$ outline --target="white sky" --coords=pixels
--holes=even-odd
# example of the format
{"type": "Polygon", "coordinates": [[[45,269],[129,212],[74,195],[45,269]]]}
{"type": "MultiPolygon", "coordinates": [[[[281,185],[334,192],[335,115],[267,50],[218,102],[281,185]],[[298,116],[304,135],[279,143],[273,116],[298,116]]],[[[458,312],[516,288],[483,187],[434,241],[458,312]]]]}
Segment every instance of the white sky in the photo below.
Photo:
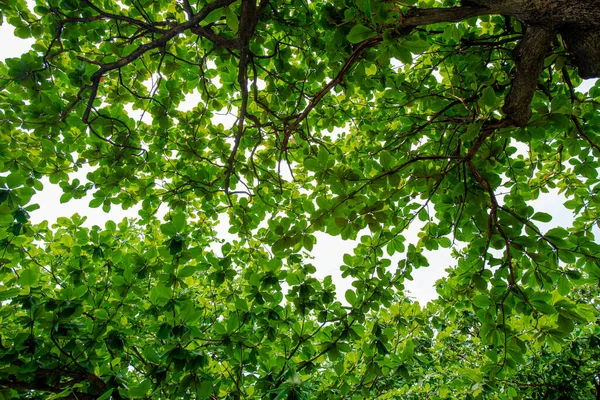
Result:
{"type": "MultiPolygon", "coordinates": [[[[77,200],[73,199],[65,204],[60,204],[59,199],[63,191],[56,185],[51,185],[46,179],[43,191],[35,195],[32,201],[38,203],[42,208],[31,213],[31,219],[34,224],[47,219],[51,224],[60,216],[70,216],[75,212],[88,217],[87,226],[95,225],[104,226],[105,222],[110,219],[118,221],[125,217],[137,217],[138,206],[125,211],[115,205],[108,214],[99,209],[89,209],[88,204],[92,196],[77,200]]],[[[338,298],[344,302],[344,293],[350,286],[350,280],[342,280],[339,268],[342,264],[343,253],[352,253],[355,244],[351,241],[344,241],[337,237],[333,237],[323,234],[317,234],[318,240],[312,252],[315,259],[311,262],[317,269],[316,275],[321,278],[331,275],[337,287],[338,298]]],[[[449,266],[454,264],[454,260],[450,257],[450,249],[441,249],[434,252],[427,252],[426,256],[429,260],[431,267],[418,269],[412,273],[414,281],[406,281],[406,286],[412,298],[424,303],[438,296],[433,286],[437,280],[445,275],[445,269],[449,266]]],[[[572,220],[572,214],[562,206],[564,198],[554,195],[542,195],[534,204],[536,211],[544,211],[552,214],[554,218],[551,223],[540,225],[547,229],[555,226],[570,226],[572,220]]],[[[32,41],[14,37],[12,27],[6,23],[0,26],[0,39],[3,44],[0,48],[0,60],[11,57],[17,57],[30,49],[32,41]]],[[[407,243],[416,243],[418,228],[414,223],[410,230],[405,235],[407,243]]],[[[227,239],[232,237],[227,232],[226,223],[221,223],[223,229],[219,229],[222,238],[227,239]]],[[[86,182],[85,175],[87,170],[83,169],[71,178],[79,178],[82,182],[86,182]]],[[[195,95],[181,107],[189,108],[193,107],[195,95]]],[[[400,254],[392,257],[392,266],[395,266],[400,258],[400,254]]],[[[229,124],[230,117],[223,120],[223,124],[229,124]]]]}

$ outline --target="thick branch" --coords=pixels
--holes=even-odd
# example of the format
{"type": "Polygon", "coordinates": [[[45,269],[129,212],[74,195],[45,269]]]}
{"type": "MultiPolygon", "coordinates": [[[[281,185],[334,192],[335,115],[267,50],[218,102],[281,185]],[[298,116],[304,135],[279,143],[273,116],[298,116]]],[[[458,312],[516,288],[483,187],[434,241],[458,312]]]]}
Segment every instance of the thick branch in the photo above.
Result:
{"type": "Polygon", "coordinates": [[[523,39],[516,50],[515,55],[517,67],[509,92],[505,99],[503,110],[506,115],[510,119],[518,126],[522,127],[526,125],[532,114],[530,105],[536,89],[539,77],[544,65],[544,60],[550,49],[551,42],[555,36],[555,31],[546,29],[539,26],[532,26],[527,28],[523,39]]]}
{"type": "MultiPolygon", "coordinates": [[[[56,347],[60,352],[62,354],[73,362],[73,364],[80,368],[83,372],[77,376],[87,379],[99,389],[102,391],[106,391],[106,385],[104,381],[100,378],[92,373],[88,372],[79,362],[73,355],[66,351],[60,346],[58,342],[51,333],[50,338],[56,347]]],[[[60,376],[65,374],[59,373],[60,376]]]]}
{"type": "Polygon", "coordinates": [[[557,27],[566,24],[572,23],[589,26],[600,26],[600,19],[598,15],[600,8],[600,0],[486,0],[469,0],[469,3],[483,7],[487,7],[494,10],[494,14],[510,16],[514,17],[526,24],[531,25],[543,25],[547,27],[557,27]]]}
{"type": "Polygon", "coordinates": [[[36,383],[20,382],[8,380],[0,380],[0,388],[21,389],[31,390],[38,391],[44,391],[48,392],[57,393],[61,392],[64,388],[55,387],[41,383],[36,383]]]}
{"type": "MultiPolygon", "coordinates": [[[[0,380],[0,391],[5,388],[16,389],[22,389],[32,391],[38,391],[56,393],[62,392],[66,387],[88,379],[102,391],[106,390],[105,384],[96,376],[90,373],[85,372],[81,373],[57,369],[45,369],[41,368],[32,373],[35,375],[48,377],[52,376],[59,377],[67,377],[73,379],[67,382],[54,385],[50,385],[37,378],[32,382],[21,381],[10,379],[0,380]]],[[[73,396],[66,397],[77,399],[94,399],[99,396],[94,395],[90,395],[82,392],[74,391],[73,396]]]]}
{"type": "MultiPolygon", "coordinates": [[[[240,86],[241,96],[241,102],[238,120],[238,131],[235,138],[234,145],[228,160],[228,164],[225,179],[224,189],[226,194],[229,194],[230,179],[234,168],[234,162],[244,131],[245,117],[246,119],[249,93],[248,88],[248,66],[250,55],[250,48],[249,50],[250,39],[254,33],[259,16],[257,8],[256,0],[247,0],[242,2],[240,17],[240,22],[237,41],[240,52],[240,57],[238,69],[238,82],[240,86]]],[[[266,1],[261,1],[261,4],[266,1]]]]}
{"type": "MultiPolygon", "coordinates": [[[[126,22],[126,23],[138,26],[143,29],[151,32],[158,33],[164,33],[165,31],[157,27],[162,26],[169,25],[168,21],[148,23],[129,17],[123,15],[110,13],[107,12],[94,5],[90,0],[82,0],[82,2],[86,4],[100,15],[101,18],[126,22]]],[[[74,23],[78,19],[71,19],[74,23]]],[[[90,17],[94,19],[98,17],[90,17]]],[[[85,22],[84,20],[79,22],[85,22]]]]}
{"type": "Polygon", "coordinates": [[[189,29],[194,34],[204,37],[215,44],[223,48],[231,49],[236,48],[237,45],[235,39],[224,38],[214,33],[210,28],[201,26],[197,26],[189,29]]]}
{"type": "Polygon", "coordinates": [[[404,15],[400,22],[401,28],[405,28],[439,23],[454,22],[458,22],[468,18],[496,13],[492,8],[480,7],[453,7],[451,8],[432,8],[426,9],[412,8],[404,15]]]}
{"type": "Polygon", "coordinates": [[[567,51],[573,55],[573,63],[578,68],[579,76],[584,79],[598,77],[600,77],[600,28],[588,29],[572,25],[560,28],[560,32],[566,45],[567,51]]]}

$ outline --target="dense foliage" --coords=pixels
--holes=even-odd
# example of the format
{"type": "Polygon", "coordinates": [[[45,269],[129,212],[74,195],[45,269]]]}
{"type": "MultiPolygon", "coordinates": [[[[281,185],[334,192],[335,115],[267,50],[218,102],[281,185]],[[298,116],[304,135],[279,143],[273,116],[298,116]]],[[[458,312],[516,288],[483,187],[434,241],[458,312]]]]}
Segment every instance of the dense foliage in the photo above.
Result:
{"type": "Polygon", "coordinates": [[[15,26],[15,36],[35,39],[33,49],[0,65],[0,397],[93,399],[158,398],[244,399],[373,398],[579,399],[600,397],[600,329],[598,325],[600,252],[594,233],[599,221],[600,85],[579,93],[580,78],[595,76],[594,45],[578,46],[576,40],[593,37],[596,28],[585,15],[598,1],[503,1],[373,0],[316,1],[296,0],[37,0],[35,6],[12,0],[0,2],[2,21],[15,26]],[[89,206],[108,213],[115,208],[140,207],[139,217],[87,228],[80,215],[32,225],[29,217],[39,206],[30,201],[47,180],[62,187],[61,203],[93,194],[89,206]],[[422,252],[452,247],[456,262],[437,286],[439,298],[425,306],[407,299],[402,290],[412,271],[430,263],[422,252]],[[326,234],[348,240],[340,270],[354,285],[339,299],[332,278],[317,279],[310,253],[319,236],[326,234]],[[571,226],[550,226],[554,215],[534,209],[534,201],[548,192],[574,214],[571,226]],[[236,240],[220,242],[215,227],[225,220],[236,240]],[[235,123],[226,127],[219,115],[235,116],[235,123]],[[421,229],[417,239],[405,237],[410,227],[421,229]],[[81,169],[89,170],[85,180],[72,178],[81,169]],[[565,20],[580,5],[577,22],[565,20]],[[189,98],[197,99],[193,107],[181,106],[189,98]],[[528,3],[546,7],[543,15],[528,3]]]}

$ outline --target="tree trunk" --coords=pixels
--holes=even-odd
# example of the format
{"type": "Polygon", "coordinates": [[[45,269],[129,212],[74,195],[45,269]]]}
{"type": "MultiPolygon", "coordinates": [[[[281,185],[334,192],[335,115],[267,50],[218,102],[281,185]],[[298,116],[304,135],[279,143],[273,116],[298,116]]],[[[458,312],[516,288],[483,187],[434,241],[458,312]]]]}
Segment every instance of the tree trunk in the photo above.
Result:
{"type": "Polygon", "coordinates": [[[518,19],[528,25],[545,25],[547,28],[560,26],[573,23],[583,26],[590,26],[600,27],[600,0],[471,0],[467,3],[491,9],[495,13],[512,16],[518,19]]]}
{"type": "Polygon", "coordinates": [[[539,26],[549,30],[556,29],[562,36],[568,52],[572,54],[574,65],[578,67],[579,73],[582,78],[600,77],[600,0],[470,0],[468,4],[487,8],[494,13],[514,17],[526,25],[531,26],[539,26]]]}
{"type": "MultiPolygon", "coordinates": [[[[567,51],[572,54],[573,59],[573,63],[578,69],[579,74],[581,78],[585,79],[589,78],[600,77],[600,28],[593,28],[581,27],[577,25],[565,25],[559,31],[565,43],[567,51]]],[[[597,18],[600,20],[600,10],[597,18]]]]}
{"type": "Polygon", "coordinates": [[[531,104],[537,85],[539,76],[542,71],[544,64],[544,60],[550,49],[551,40],[555,37],[555,31],[538,26],[530,26],[526,31],[523,39],[515,51],[515,55],[517,68],[511,85],[511,89],[505,99],[503,110],[512,120],[518,126],[525,126],[532,115],[531,108],[531,104]]]}
{"type": "Polygon", "coordinates": [[[557,32],[561,35],[567,51],[571,56],[572,64],[577,67],[580,77],[585,79],[589,78],[600,77],[600,0],[465,0],[463,3],[466,8],[481,8],[481,14],[498,14],[515,18],[524,24],[526,28],[524,38],[518,47],[515,55],[517,67],[510,91],[505,100],[504,111],[509,119],[517,126],[525,126],[531,115],[530,103],[533,97],[545,58],[557,32]]]}

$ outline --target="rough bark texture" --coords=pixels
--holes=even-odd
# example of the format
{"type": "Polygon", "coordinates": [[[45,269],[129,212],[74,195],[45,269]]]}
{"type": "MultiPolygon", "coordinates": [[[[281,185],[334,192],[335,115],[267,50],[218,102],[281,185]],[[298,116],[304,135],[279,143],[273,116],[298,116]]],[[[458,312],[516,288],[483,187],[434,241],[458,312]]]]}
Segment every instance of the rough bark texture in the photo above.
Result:
{"type": "MultiPolygon", "coordinates": [[[[591,29],[581,28],[575,25],[570,25],[562,28],[560,32],[566,45],[567,51],[573,55],[573,64],[577,66],[580,77],[585,79],[589,78],[600,77],[600,29],[591,29]]],[[[600,20],[600,13],[597,18],[600,20]]]]}
{"type": "Polygon", "coordinates": [[[470,0],[469,4],[476,5],[494,10],[494,13],[512,16],[529,25],[544,25],[548,28],[552,26],[557,27],[561,25],[572,23],[583,25],[600,27],[600,0],[470,0]]]}
{"type": "Polygon", "coordinates": [[[458,22],[468,18],[489,14],[493,13],[486,8],[464,6],[466,7],[442,8],[435,8],[425,9],[413,8],[402,17],[401,26],[404,28],[422,25],[426,25],[444,22],[458,22]]]}
{"type": "Polygon", "coordinates": [[[505,99],[505,104],[503,110],[508,117],[518,126],[525,126],[530,118],[532,113],[530,105],[537,85],[538,79],[544,65],[544,60],[550,49],[550,44],[555,35],[555,31],[546,29],[538,26],[530,26],[526,31],[523,39],[515,52],[517,68],[508,94],[505,99]]]}
{"type": "Polygon", "coordinates": [[[564,41],[566,49],[572,57],[572,64],[578,68],[579,75],[584,79],[589,78],[600,77],[600,0],[467,0],[463,2],[466,9],[482,9],[481,14],[497,14],[514,17],[523,23],[527,28],[523,41],[519,44],[515,55],[517,67],[510,91],[505,100],[504,113],[516,126],[525,126],[531,116],[530,104],[536,89],[538,78],[543,68],[543,62],[550,49],[556,33],[560,33],[564,41]]]}
{"type": "Polygon", "coordinates": [[[581,78],[587,78],[600,77],[600,0],[470,0],[468,4],[486,8],[491,13],[515,17],[528,26],[537,26],[550,30],[557,30],[564,39],[568,51],[573,57],[573,64],[578,67],[581,78]]]}

